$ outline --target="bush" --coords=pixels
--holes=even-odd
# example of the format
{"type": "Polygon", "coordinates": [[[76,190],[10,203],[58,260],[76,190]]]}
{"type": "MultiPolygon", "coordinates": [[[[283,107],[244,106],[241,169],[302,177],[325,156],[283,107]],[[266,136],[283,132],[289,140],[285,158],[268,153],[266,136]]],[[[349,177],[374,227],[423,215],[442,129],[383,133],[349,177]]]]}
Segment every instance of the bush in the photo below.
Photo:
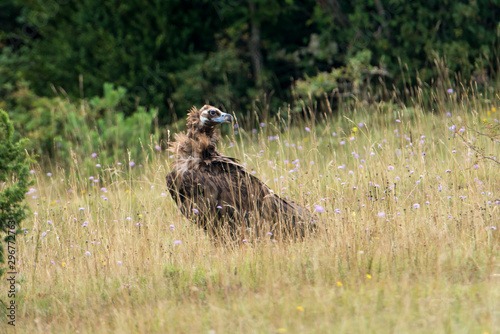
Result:
{"type": "MultiPolygon", "coordinates": [[[[4,241],[7,241],[9,230],[13,229],[9,222],[14,222],[18,232],[20,231],[19,227],[22,220],[26,218],[27,207],[23,203],[24,198],[28,188],[32,183],[30,179],[30,164],[32,160],[26,153],[25,148],[27,144],[27,140],[22,140],[15,142],[13,138],[14,130],[13,126],[6,112],[0,109],[0,235],[7,235],[4,241]]],[[[0,262],[4,262],[4,246],[0,244],[0,262]]]]}
{"type": "Polygon", "coordinates": [[[18,126],[19,135],[28,137],[32,140],[28,148],[40,156],[40,161],[49,164],[56,164],[67,166],[75,162],[89,166],[99,163],[103,165],[119,161],[127,161],[129,154],[135,161],[140,161],[146,153],[142,146],[157,146],[160,136],[159,129],[155,126],[157,113],[154,109],[149,111],[140,106],[127,118],[122,104],[127,95],[127,90],[121,87],[116,88],[111,84],[104,84],[104,96],[73,102],[69,99],[60,97],[49,98],[36,96],[28,87],[22,85],[11,95],[17,100],[12,103],[22,107],[28,111],[11,113],[11,117],[18,126]],[[98,153],[98,157],[92,156],[93,153],[98,153]]]}

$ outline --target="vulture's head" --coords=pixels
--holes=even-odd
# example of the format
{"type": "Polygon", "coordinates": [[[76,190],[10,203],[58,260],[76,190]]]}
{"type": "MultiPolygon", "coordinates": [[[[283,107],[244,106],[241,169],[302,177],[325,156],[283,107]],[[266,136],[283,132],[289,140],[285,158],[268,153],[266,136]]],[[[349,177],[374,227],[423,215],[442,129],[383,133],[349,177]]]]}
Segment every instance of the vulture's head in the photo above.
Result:
{"type": "Polygon", "coordinates": [[[225,113],[214,107],[209,105],[205,105],[200,109],[193,108],[189,114],[188,119],[188,125],[191,129],[196,130],[202,132],[212,132],[214,127],[219,124],[226,123],[232,123],[234,119],[230,114],[225,113]]]}

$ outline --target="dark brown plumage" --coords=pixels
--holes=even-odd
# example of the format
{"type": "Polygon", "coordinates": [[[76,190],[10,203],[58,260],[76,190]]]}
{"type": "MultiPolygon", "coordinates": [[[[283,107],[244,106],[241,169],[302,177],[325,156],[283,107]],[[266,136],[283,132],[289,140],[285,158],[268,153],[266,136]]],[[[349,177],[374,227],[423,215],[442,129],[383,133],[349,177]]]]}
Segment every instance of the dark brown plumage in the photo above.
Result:
{"type": "Polygon", "coordinates": [[[193,107],[188,115],[187,124],[187,133],[177,134],[169,150],[174,153],[176,159],[172,164],[172,172],[167,175],[166,179],[169,192],[183,214],[214,236],[229,236],[235,238],[259,237],[269,233],[296,236],[303,236],[308,230],[316,225],[315,218],[305,209],[293,202],[280,198],[266,185],[250,173],[234,159],[224,155],[217,151],[216,147],[218,136],[215,131],[215,126],[222,123],[231,123],[234,118],[214,107],[206,105],[199,110],[193,107]]]}

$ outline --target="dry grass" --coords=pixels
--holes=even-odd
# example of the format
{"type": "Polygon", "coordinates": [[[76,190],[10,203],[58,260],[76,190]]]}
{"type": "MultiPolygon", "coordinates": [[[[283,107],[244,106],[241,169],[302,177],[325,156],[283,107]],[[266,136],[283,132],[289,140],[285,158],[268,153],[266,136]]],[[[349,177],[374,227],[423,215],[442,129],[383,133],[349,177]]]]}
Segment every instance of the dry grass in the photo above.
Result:
{"type": "MultiPolygon", "coordinates": [[[[168,172],[169,154],[151,149],[145,166],[123,164],[86,170],[43,170],[36,168],[37,183],[28,200],[35,215],[23,224],[29,232],[18,237],[19,277],[18,332],[89,333],[277,333],[389,333],[494,333],[500,330],[500,242],[499,231],[500,169],[494,163],[480,158],[449,128],[452,124],[482,129],[482,119],[500,118],[500,111],[493,112],[488,102],[448,101],[444,107],[454,115],[432,114],[417,108],[355,105],[343,114],[281,131],[282,127],[268,124],[256,134],[240,129],[240,134],[223,138],[220,148],[226,154],[237,157],[276,191],[318,211],[324,228],[316,237],[301,242],[263,241],[231,247],[214,246],[202,232],[181,216],[165,189],[164,178],[168,172]]],[[[468,129],[462,135],[486,153],[500,153],[499,144],[468,129]]]]}

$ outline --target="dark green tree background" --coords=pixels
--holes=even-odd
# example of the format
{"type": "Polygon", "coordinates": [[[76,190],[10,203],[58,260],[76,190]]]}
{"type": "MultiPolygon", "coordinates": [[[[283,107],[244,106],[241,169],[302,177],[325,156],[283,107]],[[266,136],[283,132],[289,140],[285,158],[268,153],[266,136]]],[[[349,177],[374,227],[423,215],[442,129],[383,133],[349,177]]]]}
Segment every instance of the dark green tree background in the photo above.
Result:
{"type": "Polygon", "coordinates": [[[272,107],[290,102],[293,80],[306,78],[344,66],[361,52],[369,51],[368,62],[379,69],[387,85],[401,87],[417,77],[424,82],[432,82],[446,71],[448,76],[458,72],[463,80],[473,79],[484,86],[496,75],[499,40],[500,4],[497,0],[451,1],[355,0],[351,1],[329,0],[245,0],[195,0],[191,1],[171,0],[110,0],[106,1],[88,0],[4,1],[0,1],[0,93],[6,101],[21,81],[40,96],[53,96],[55,91],[75,98],[101,95],[104,82],[127,88],[127,99],[121,105],[122,111],[129,115],[140,105],[159,108],[160,122],[167,123],[184,114],[190,106],[210,102],[231,110],[248,110],[255,99],[266,100],[272,107]]]}

